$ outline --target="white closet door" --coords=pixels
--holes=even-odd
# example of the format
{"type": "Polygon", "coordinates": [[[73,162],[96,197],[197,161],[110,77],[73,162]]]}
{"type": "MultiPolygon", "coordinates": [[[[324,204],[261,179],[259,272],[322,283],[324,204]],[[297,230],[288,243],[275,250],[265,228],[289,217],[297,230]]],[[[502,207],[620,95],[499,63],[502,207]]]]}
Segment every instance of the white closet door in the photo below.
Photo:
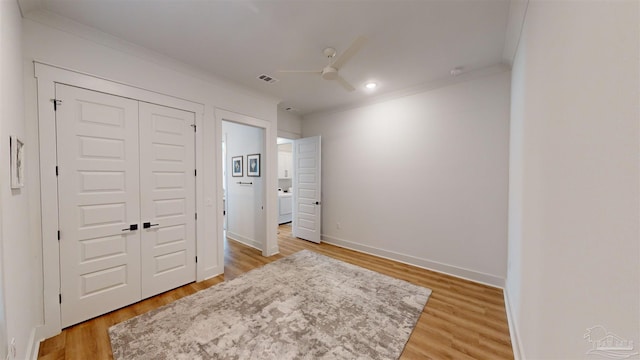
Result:
{"type": "Polygon", "coordinates": [[[60,243],[61,298],[61,318],[63,328],[138,301],[141,297],[140,276],[140,231],[129,225],[139,225],[140,208],[139,203],[138,121],[138,102],[124,98],[58,84],[56,88],[56,97],[63,101],[56,112],[57,144],[59,175],[58,180],[60,243]]]}
{"type": "Polygon", "coordinates": [[[176,109],[140,102],[140,176],[141,216],[143,224],[141,231],[142,240],[142,297],[146,298],[196,280],[195,251],[195,135],[194,130],[195,114],[176,109]]]}

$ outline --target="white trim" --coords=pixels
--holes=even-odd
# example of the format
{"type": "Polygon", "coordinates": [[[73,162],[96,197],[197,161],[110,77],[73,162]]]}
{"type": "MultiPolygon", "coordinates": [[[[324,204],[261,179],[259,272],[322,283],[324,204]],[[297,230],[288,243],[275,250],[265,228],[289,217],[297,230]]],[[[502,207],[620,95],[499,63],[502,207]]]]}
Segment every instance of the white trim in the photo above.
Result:
{"type": "MultiPolygon", "coordinates": [[[[306,119],[311,119],[320,114],[324,115],[336,113],[359,108],[370,105],[409,96],[432,90],[446,87],[452,85],[506,72],[511,70],[510,66],[506,64],[498,64],[478,69],[471,70],[454,77],[450,76],[438,79],[400,90],[387,93],[372,97],[368,97],[358,101],[344,105],[340,105],[317,111],[310,112],[303,115],[303,124],[306,119]]],[[[306,136],[303,131],[302,136],[306,136]]]]}
{"type": "Polygon", "coordinates": [[[301,135],[296,133],[291,132],[284,130],[278,130],[277,133],[277,137],[289,139],[293,140],[301,138],[301,135]]]}
{"type": "MultiPolygon", "coordinates": [[[[34,8],[30,6],[24,17],[28,20],[66,33],[82,39],[114,50],[163,67],[206,82],[226,91],[230,90],[248,96],[276,103],[281,102],[280,98],[262,93],[245,86],[232,82],[208,72],[196,69],[192,66],[163,54],[109,34],[91,26],[80,23],[45,9],[41,5],[34,8]]],[[[20,0],[19,3],[36,1],[41,4],[42,0],[20,0]]]]}
{"type": "MultiPolygon", "coordinates": [[[[60,306],[58,298],[60,289],[59,252],[59,244],[57,239],[58,223],[58,204],[57,191],[50,191],[57,188],[55,169],[57,163],[56,148],[55,114],[51,100],[55,98],[55,84],[60,83],[142,101],[194,112],[198,126],[203,124],[204,105],[197,103],[133,86],[82,73],[56,66],[34,61],[37,84],[38,104],[38,126],[40,166],[40,181],[42,220],[43,282],[44,324],[38,334],[45,338],[53,336],[61,332],[60,306]]],[[[196,252],[199,260],[207,256],[199,245],[205,240],[203,220],[196,225],[196,252]]],[[[198,273],[203,267],[197,267],[196,280],[215,276],[213,271],[198,273]]],[[[196,194],[204,194],[204,181],[200,178],[196,178],[196,194]]],[[[196,149],[202,150],[203,137],[196,132],[196,149]]],[[[202,212],[204,203],[200,199],[196,204],[196,211],[202,212]]],[[[196,166],[203,166],[202,156],[196,155],[196,166]]]]}
{"type": "MultiPolygon", "coordinates": [[[[264,187],[264,192],[265,230],[266,236],[265,243],[261,244],[259,248],[262,252],[263,256],[268,257],[278,253],[277,222],[277,192],[269,189],[277,189],[277,130],[271,122],[219,108],[215,108],[216,128],[216,134],[222,134],[222,121],[229,121],[264,129],[263,142],[264,140],[265,162],[263,167],[264,187]]],[[[220,210],[217,215],[217,232],[222,240],[224,236],[223,221],[223,214],[220,210]]],[[[217,186],[217,209],[223,209],[223,199],[224,195],[222,186],[217,186]]],[[[216,161],[217,183],[222,185],[222,178],[223,174],[219,164],[221,160],[218,154],[216,161]]],[[[215,141],[216,150],[222,148],[222,136],[216,136],[215,141]]]]}
{"type": "Polygon", "coordinates": [[[34,60],[35,73],[35,77],[39,79],[45,79],[52,82],[65,84],[73,86],[106,93],[135,100],[157,104],[200,114],[204,113],[204,106],[203,104],[180,98],[176,96],[167,95],[130,84],[99,76],[36,60],[34,60]]]}
{"type": "Polygon", "coordinates": [[[277,247],[272,247],[268,249],[267,253],[270,254],[267,256],[272,256],[276,255],[280,253],[279,251],[279,247],[275,246],[277,247]]]}
{"type": "Polygon", "coordinates": [[[227,239],[228,239],[241,243],[245,245],[256,249],[260,251],[262,251],[262,244],[258,241],[227,231],[227,239]]]}
{"type": "Polygon", "coordinates": [[[27,345],[26,359],[37,360],[38,357],[40,341],[45,338],[38,338],[38,334],[40,326],[37,326],[32,329],[29,339],[29,343],[27,345]]]}
{"type": "MultiPolygon", "coordinates": [[[[49,338],[61,332],[60,306],[58,299],[60,288],[59,253],[59,246],[57,238],[58,224],[57,220],[58,208],[57,191],[50,191],[57,188],[55,169],[57,163],[56,148],[56,142],[55,115],[49,99],[55,98],[54,74],[36,74],[37,82],[38,104],[39,159],[40,167],[41,223],[43,274],[44,336],[49,338]],[[45,214],[55,214],[56,216],[45,216],[45,214]]],[[[39,67],[36,63],[36,73],[39,67]]]]}
{"type": "MultiPolygon", "coordinates": [[[[196,179],[195,199],[196,203],[196,213],[199,214],[198,219],[196,219],[196,257],[201,260],[204,253],[206,239],[205,232],[205,223],[203,215],[205,214],[205,203],[204,168],[204,160],[205,154],[203,150],[204,137],[203,135],[204,113],[204,105],[200,111],[195,113],[195,123],[196,127],[195,136],[195,167],[197,172],[196,179]]],[[[205,267],[205,261],[197,261],[196,266],[196,281],[201,281],[213,275],[205,267]]]]}
{"type": "Polygon", "coordinates": [[[373,247],[326,235],[322,235],[322,241],[334,245],[368,254],[433,271],[471,281],[489,286],[503,289],[505,284],[505,279],[489,274],[483,273],[438,262],[373,247]]]}
{"type": "Polygon", "coordinates": [[[516,319],[512,312],[512,308],[509,295],[508,289],[506,286],[503,290],[505,306],[511,341],[515,360],[525,360],[523,349],[522,342],[517,329],[518,329],[516,319]]]}
{"type": "Polygon", "coordinates": [[[202,128],[198,128],[198,131],[204,139],[208,139],[208,141],[202,143],[202,160],[206,165],[198,175],[199,180],[203,182],[204,188],[204,192],[201,196],[201,200],[205,203],[203,213],[198,210],[198,217],[204,221],[198,221],[204,228],[204,239],[215,239],[215,244],[208,243],[208,250],[210,258],[206,258],[198,259],[198,265],[202,271],[199,275],[198,281],[208,279],[224,273],[224,237],[218,235],[218,228],[219,220],[217,216],[218,212],[222,213],[222,205],[213,200],[217,198],[217,189],[222,187],[222,183],[218,179],[218,173],[221,166],[219,155],[220,151],[216,146],[215,141],[210,140],[216,138],[222,133],[217,128],[214,114],[215,110],[213,106],[207,105],[205,109],[205,120],[202,128]]]}

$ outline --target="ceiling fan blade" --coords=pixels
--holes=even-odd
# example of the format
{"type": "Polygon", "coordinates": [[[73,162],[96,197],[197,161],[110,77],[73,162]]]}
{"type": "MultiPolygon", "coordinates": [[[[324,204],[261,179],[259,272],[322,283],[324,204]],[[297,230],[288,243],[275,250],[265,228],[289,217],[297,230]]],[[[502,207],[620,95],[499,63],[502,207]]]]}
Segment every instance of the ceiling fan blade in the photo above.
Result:
{"type": "Polygon", "coordinates": [[[354,91],[355,89],[352,85],[339,75],[338,75],[336,79],[344,89],[350,92],[354,91]]]}
{"type": "Polygon", "coordinates": [[[307,73],[320,74],[323,72],[315,70],[314,71],[310,70],[279,70],[276,72],[281,73],[307,73]]]}
{"type": "Polygon", "coordinates": [[[331,66],[337,69],[339,69],[352,57],[357,53],[367,40],[366,36],[360,36],[354,40],[354,41],[347,50],[346,50],[333,62],[331,66]]]}

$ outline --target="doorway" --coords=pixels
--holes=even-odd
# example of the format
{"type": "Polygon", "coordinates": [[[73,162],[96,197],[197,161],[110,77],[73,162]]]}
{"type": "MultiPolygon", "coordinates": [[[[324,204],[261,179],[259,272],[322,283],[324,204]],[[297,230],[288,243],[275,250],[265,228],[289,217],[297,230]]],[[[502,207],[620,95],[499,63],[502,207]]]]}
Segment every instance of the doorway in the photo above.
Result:
{"type": "Polygon", "coordinates": [[[278,225],[291,223],[293,218],[293,199],[292,195],[293,191],[293,156],[292,152],[293,146],[293,140],[279,137],[277,138],[278,150],[278,225]]]}
{"type": "Polygon", "coordinates": [[[264,162],[262,157],[265,152],[264,129],[240,123],[224,120],[222,124],[223,148],[223,192],[225,235],[228,238],[263,251],[266,236],[265,205],[265,187],[263,166],[264,162]]]}
{"type": "MultiPolygon", "coordinates": [[[[218,161],[222,162],[221,154],[223,134],[223,123],[227,122],[237,125],[246,125],[250,127],[259,129],[261,140],[261,152],[249,152],[235,153],[232,147],[233,142],[228,136],[225,142],[226,155],[224,160],[228,162],[225,167],[227,174],[226,178],[228,189],[235,185],[240,186],[261,186],[259,201],[259,213],[257,226],[261,235],[253,245],[262,251],[262,255],[266,257],[279,253],[277,238],[277,197],[275,191],[270,192],[265,189],[273,189],[277,188],[276,137],[275,128],[272,122],[221,109],[215,109],[216,129],[215,145],[218,161]],[[231,157],[242,157],[242,168],[243,176],[234,177],[231,173],[231,157]],[[251,164],[251,159],[255,159],[260,168],[258,173],[253,172],[247,176],[247,164],[251,164]],[[236,184],[239,182],[252,182],[255,184],[236,184]],[[247,155],[255,155],[248,160],[247,155]]],[[[223,199],[229,212],[228,230],[232,230],[233,226],[230,222],[234,210],[229,201],[234,195],[228,192],[229,197],[225,198],[225,190],[222,185],[224,175],[222,169],[218,167],[217,175],[217,202],[219,210],[216,224],[220,254],[224,253],[224,246],[225,232],[223,226],[225,219],[223,207],[223,199]]]]}
{"type": "Polygon", "coordinates": [[[290,223],[293,236],[317,243],[321,243],[321,215],[322,211],[321,192],[321,136],[315,136],[293,140],[284,138],[278,138],[278,218],[277,225],[290,223]]]}

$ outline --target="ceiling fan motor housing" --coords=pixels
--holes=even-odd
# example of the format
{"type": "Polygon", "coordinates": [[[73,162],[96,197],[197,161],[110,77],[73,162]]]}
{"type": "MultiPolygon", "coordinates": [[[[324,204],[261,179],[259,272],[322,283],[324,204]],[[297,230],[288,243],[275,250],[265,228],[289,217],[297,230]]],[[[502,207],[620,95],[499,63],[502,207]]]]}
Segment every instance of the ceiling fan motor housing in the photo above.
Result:
{"type": "Polygon", "coordinates": [[[347,61],[357,53],[366,41],[366,37],[360,35],[338,58],[332,61],[333,58],[336,57],[336,49],[330,47],[323,49],[323,55],[329,59],[329,64],[320,71],[281,71],[279,72],[298,73],[305,73],[320,74],[321,78],[325,80],[331,80],[335,81],[345,89],[345,90],[350,92],[355,91],[355,88],[346,80],[339,75],[338,70],[344,66],[347,61]]]}
{"type": "Polygon", "coordinates": [[[338,77],[338,71],[335,67],[328,66],[324,68],[322,72],[321,77],[326,80],[336,80],[338,77]]]}

